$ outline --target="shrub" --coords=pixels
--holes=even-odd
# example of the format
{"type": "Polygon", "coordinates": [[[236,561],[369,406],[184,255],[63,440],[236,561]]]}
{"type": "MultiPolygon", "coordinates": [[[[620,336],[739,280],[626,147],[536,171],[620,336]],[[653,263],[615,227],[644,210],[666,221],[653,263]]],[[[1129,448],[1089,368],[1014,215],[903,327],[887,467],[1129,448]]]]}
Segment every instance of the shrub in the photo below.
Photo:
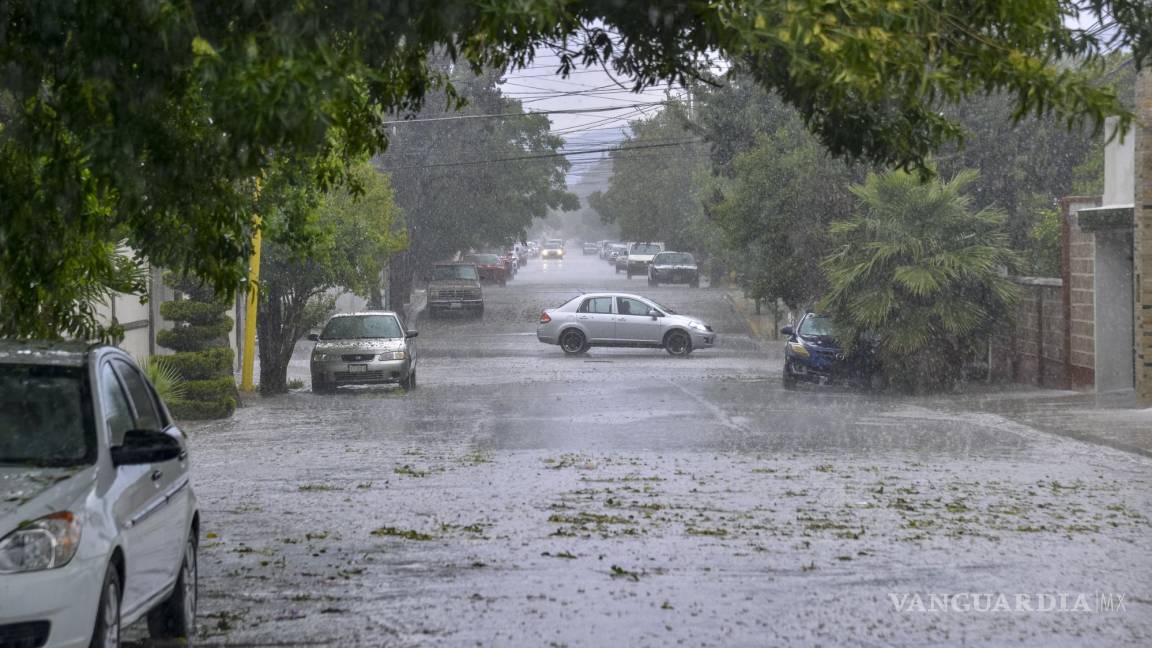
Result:
{"type": "Polygon", "coordinates": [[[230,417],[237,404],[237,392],[232,372],[233,351],[229,348],[226,337],[233,324],[232,318],[225,314],[229,305],[192,278],[168,273],[164,279],[169,285],[184,294],[187,298],[160,304],[161,315],[175,323],[174,329],[161,331],[157,335],[157,343],[178,353],[163,360],[183,379],[183,395],[170,401],[169,408],[177,418],[194,419],[230,417]]]}
{"type": "Polygon", "coordinates": [[[923,182],[904,171],[870,175],[865,184],[852,189],[861,202],[854,216],[834,223],[830,230],[838,250],[822,262],[830,286],[819,307],[836,322],[839,337],[849,348],[866,336],[874,338],[889,383],[913,391],[947,387],[963,378],[963,367],[980,354],[998,322],[1008,317],[1017,292],[1002,270],[1018,265],[1018,258],[1009,246],[1001,212],[989,208],[974,212],[963,190],[979,176],[974,172],[963,172],[949,182],[923,182]]]}
{"type": "Polygon", "coordinates": [[[231,373],[234,360],[234,351],[229,347],[212,347],[202,351],[177,353],[170,356],[164,356],[166,363],[187,380],[200,380],[231,373]]]}

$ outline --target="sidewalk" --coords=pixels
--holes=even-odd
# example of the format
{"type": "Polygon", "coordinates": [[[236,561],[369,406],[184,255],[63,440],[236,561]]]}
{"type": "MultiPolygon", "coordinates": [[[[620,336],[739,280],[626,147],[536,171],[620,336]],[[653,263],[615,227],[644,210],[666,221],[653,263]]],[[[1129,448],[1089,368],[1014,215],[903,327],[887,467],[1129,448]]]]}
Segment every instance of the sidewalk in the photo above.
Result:
{"type": "MultiPolygon", "coordinates": [[[[984,412],[997,415],[1042,431],[1152,457],[1152,406],[1138,403],[1132,392],[1106,394],[1037,388],[1031,385],[1007,383],[972,383],[964,387],[962,393],[940,394],[929,397],[929,403],[944,410],[963,410],[984,412]]],[[[726,299],[743,319],[749,334],[760,346],[770,348],[780,340],[771,315],[766,309],[756,316],[753,301],[745,298],[737,288],[726,292],[726,299]]],[[[783,326],[789,323],[783,319],[778,323],[783,326]]]]}
{"type": "MultiPolygon", "coordinates": [[[[734,288],[725,291],[725,300],[729,302],[735,312],[741,316],[744,321],[749,335],[760,345],[769,344],[781,340],[771,312],[765,307],[758,316],[755,312],[755,305],[754,300],[745,298],[739,289],[734,288]]],[[[787,326],[786,316],[782,316],[778,326],[787,326]]]]}

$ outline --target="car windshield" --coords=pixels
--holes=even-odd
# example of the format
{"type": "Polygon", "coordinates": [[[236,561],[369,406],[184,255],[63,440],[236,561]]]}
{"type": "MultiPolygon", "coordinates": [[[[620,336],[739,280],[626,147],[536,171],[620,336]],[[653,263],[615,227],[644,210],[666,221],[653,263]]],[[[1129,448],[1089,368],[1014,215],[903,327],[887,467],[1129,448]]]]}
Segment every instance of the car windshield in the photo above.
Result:
{"type": "Polygon", "coordinates": [[[476,280],[478,275],[474,266],[460,264],[462,265],[450,265],[434,266],[433,271],[432,280],[452,280],[456,279],[471,280],[476,280]]]}
{"type": "Polygon", "coordinates": [[[675,252],[671,253],[662,253],[654,258],[654,264],[675,265],[690,265],[695,264],[694,257],[688,253],[682,253],[675,252]]]}
{"type": "Polygon", "coordinates": [[[557,240],[553,240],[545,243],[545,248],[559,248],[563,246],[562,242],[557,240]]]}
{"type": "Polygon", "coordinates": [[[644,255],[661,253],[661,246],[654,244],[636,244],[631,247],[630,254],[644,255]]]}
{"type": "Polygon", "coordinates": [[[83,373],[81,368],[34,365],[0,364],[0,465],[71,466],[92,463],[95,457],[95,436],[87,411],[83,373]]]}
{"type": "Polygon", "coordinates": [[[335,317],[329,321],[320,337],[324,339],[359,339],[382,338],[400,338],[404,336],[401,328],[396,318],[391,315],[362,315],[360,316],[351,316],[335,317]]]}
{"type": "Polygon", "coordinates": [[[818,336],[829,337],[833,335],[833,324],[829,318],[822,316],[808,316],[801,324],[797,333],[802,336],[818,336]]]}

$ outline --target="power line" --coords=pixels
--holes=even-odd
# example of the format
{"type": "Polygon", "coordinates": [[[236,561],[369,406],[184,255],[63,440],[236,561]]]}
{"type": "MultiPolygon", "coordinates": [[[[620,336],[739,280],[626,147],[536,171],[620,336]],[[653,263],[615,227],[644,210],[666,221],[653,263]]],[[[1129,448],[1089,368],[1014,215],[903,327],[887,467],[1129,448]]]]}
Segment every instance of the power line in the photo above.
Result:
{"type": "Polygon", "coordinates": [[[667,104],[666,100],[655,102],[637,103],[621,106],[584,108],[578,109],[566,109],[544,110],[519,113],[500,113],[473,115],[454,115],[441,117],[421,118],[394,120],[382,122],[383,125],[391,125],[445,121],[469,119],[519,117],[553,114],[580,114],[627,110],[631,108],[645,108],[667,104]]]}
{"type": "Polygon", "coordinates": [[[495,163],[566,157],[572,155],[583,155],[599,153],[682,146],[688,144],[700,143],[702,140],[684,140],[679,142],[661,143],[623,147],[611,147],[545,154],[529,155],[483,160],[437,163],[399,167],[383,168],[379,170],[386,172],[435,168],[478,165],[495,163]]]}

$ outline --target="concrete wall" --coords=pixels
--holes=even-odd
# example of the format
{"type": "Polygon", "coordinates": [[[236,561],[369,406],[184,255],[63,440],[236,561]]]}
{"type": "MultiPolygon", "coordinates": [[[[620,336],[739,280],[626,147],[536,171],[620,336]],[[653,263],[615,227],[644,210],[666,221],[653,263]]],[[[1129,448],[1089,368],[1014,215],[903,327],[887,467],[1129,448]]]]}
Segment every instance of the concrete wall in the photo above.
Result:
{"type": "Polygon", "coordinates": [[[1020,295],[1016,308],[1014,324],[996,332],[991,342],[990,357],[990,373],[993,380],[1009,381],[1055,388],[1065,387],[1067,376],[1065,361],[1065,315],[1062,280],[1053,278],[1016,277],[1014,281],[1019,285],[1020,295]]]}

